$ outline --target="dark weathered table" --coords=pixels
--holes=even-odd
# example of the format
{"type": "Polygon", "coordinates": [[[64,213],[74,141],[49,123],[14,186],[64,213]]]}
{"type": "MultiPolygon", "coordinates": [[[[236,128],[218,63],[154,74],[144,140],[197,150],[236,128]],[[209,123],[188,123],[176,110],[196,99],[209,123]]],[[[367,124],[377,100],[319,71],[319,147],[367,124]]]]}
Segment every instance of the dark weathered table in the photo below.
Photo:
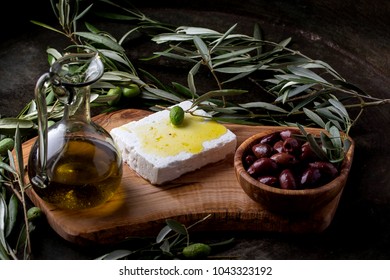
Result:
{"type": "MultiPolygon", "coordinates": [[[[238,31],[250,34],[254,23],[259,21],[267,38],[277,40],[291,36],[294,40],[294,47],[313,58],[324,60],[330,64],[350,82],[357,85],[372,95],[383,98],[390,98],[390,48],[390,2],[383,0],[378,1],[324,0],[318,3],[304,0],[262,1],[258,0],[240,1],[231,0],[217,1],[194,1],[190,4],[185,4],[180,1],[165,0],[159,4],[148,5],[139,1],[132,2],[151,17],[178,25],[190,25],[208,27],[223,31],[238,22],[238,31]]],[[[349,180],[332,224],[322,234],[304,235],[294,235],[263,233],[237,233],[231,232],[215,235],[211,232],[203,237],[220,239],[236,237],[236,244],[220,255],[241,259],[388,259],[390,255],[390,193],[389,150],[390,122],[389,105],[380,107],[367,108],[364,114],[351,131],[351,135],[356,142],[355,158],[349,180]]],[[[61,49],[70,43],[60,35],[30,24],[31,19],[52,23],[53,18],[49,3],[30,3],[8,3],[7,13],[19,12],[19,27],[2,19],[2,39],[0,43],[0,115],[14,117],[33,96],[33,90],[36,80],[48,67],[45,50],[50,46],[61,49]],[[20,5],[27,5],[26,11],[36,11],[33,13],[20,13],[20,5]]],[[[45,222],[33,235],[34,257],[38,259],[87,259],[94,258],[105,252],[103,248],[80,248],[61,239],[45,222]]],[[[149,52],[146,46],[128,45],[130,56],[135,57],[149,52]]],[[[161,79],[186,81],[186,73],[170,73],[165,71],[161,79]]],[[[127,27],[108,24],[101,27],[122,35],[127,27]]]]}

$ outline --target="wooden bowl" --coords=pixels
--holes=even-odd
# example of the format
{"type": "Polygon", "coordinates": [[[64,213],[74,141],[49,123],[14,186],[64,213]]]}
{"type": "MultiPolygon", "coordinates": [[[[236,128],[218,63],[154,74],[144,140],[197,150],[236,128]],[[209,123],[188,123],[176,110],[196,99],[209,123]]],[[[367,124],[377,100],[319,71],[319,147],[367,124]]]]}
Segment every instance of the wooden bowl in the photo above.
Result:
{"type": "MultiPolygon", "coordinates": [[[[234,160],[234,164],[236,177],[240,185],[246,194],[255,201],[270,211],[282,213],[286,214],[291,213],[310,213],[328,205],[332,201],[342,192],[347,180],[352,163],[354,150],[354,142],[350,137],[351,145],[343,162],[338,176],[327,184],[315,188],[307,189],[283,189],[263,184],[248,174],[243,165],[243,157],[259,139],[276,131],[281,131],[290,128],[282,127],[273,127],[272,129],[254,135],[245,140],[236,150],[234,160]]],[[[319,135],[322,129],[309,128],[305,128],[306,131],[314,135],[319,135]]]]}

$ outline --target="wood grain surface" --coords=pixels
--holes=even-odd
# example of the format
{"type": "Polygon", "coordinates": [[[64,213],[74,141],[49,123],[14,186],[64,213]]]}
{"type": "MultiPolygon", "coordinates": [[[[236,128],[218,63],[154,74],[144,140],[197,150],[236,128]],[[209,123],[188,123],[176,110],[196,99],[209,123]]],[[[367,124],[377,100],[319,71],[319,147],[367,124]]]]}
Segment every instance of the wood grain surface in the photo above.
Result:
{"type": "MultiPolygon", "coordinates": [[[[265,232],[310,233],[321,232],[329,226],[335,214],[342,192],[325,207],[308,215],[293,215],[283,216],[270,212],[249,198],[240,187],[235,176],[233,161],[234,154],[230,154],[225,160],[212,164],[187,174],[163,186],[153,186],[139,176],[125,164],[121,186],[113,198],[104,204],[94,208],[82,210],[62,210],[41,200],[30,187],[28,194],[34,204],[43,210],[52,228],[65,239],[71,242],[84,245],[93,244],[110,244],[119,242],[130,236],[153,236],[164,226],[166,218],[174,218],[187,226],[211,214],[209,218],[195,227],[198,231],[250,231],[265,232]]],[[[127,109],[107,114],[98,115],[92,119],[109,131],[113,128],[148,115],[149,111],[127,109]]],[[[248,126],[244,125],[226,124],[229,129],[238,136],[238,146],[247,138],[260,131],[273,131],[282,127],[248,126]]],[[[24,159],[26,163],[32,145],[36,139],[31,139],[23,144],[24,159]]]]}

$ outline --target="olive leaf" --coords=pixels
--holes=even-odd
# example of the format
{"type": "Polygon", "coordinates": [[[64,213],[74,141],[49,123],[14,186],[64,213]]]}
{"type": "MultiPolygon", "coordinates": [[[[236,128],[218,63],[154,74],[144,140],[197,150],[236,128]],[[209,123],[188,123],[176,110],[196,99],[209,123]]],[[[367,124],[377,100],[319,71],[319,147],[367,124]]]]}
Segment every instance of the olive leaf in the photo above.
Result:
{"type": "Polygon", "coordinates": [[[160,248],[160,249],[164,255],[168,255],[173,256],[173,254],[171,252],[171,245],[170,243],[166,238],[162,243],[159,248],[160,248]]]}
{"type": "Polygon", "coordinates": [[[1,243],[0,244],[0,260],[9,260],[10,258],[6,249],[5,249],[1,243]]]}
{"type": "Polygon", "coordinates": [[[334,106],[329,109],[334,109],[334,111],[338,113],[340,116],[341,117],[346,120],[349,120],[349,115],[345,107],[341,102],[337,100],[332,98],[333,99],[328,99],[329,103],[334,106]]]}
{"type": "Polygon", "coordinates": [[[8,251],[7,248],[8,248],[6,240],[6,221],[8,218],[8,210],[6,202],[2,194],[0,197],[0,243],[2,247],[3,248],[4,248],[6,252],[8,251]]]}
{"type": "Polygon", "coordinates": [[[168,225],[167,225],[163,227],[160,231],[156,237],[156,243],[159,243],[163,241],[166,237],[172,230],[172,228],[168,225]]]}
{"type": "Polygon", "coordinates": [[[14,136],[17,127],[19,127],[21,130],[26,131],[37,128],[37,126],[33,121],[20,119],[21,118],[0,118],[0,134],[11,136],[14,136]]]}
{"type": "Polygon", "coordinates": [[[196,61],[193,57],[185,56],[173,53],[167,52],[154,52],[155,55],[161,56],[165,56],[165,57],[177,60],[181,60],[186,61],[192,63],[196,63],[196,61]]]}
{"type": "MultiPolygon", "coordinates": [[[[145,87],[144,90],[148,92],[154,94],[149,97],[153,98],[153,97],[157,99],[164,100],[174,103],[179,103],[185,100],[183,99],[185,98],[178,97],[178,96],[174,94],[157,88],[149,87],[145,87]]],[[[144,93],[143,93],[144,95],[146,94],[144,93]]]]}
{"type": "Polygon", "coordinates": [[[189,72],[187,78],[188,87],[191,93],[192,97],[196,96],[197,94],[194,78],[194,77],[198,71],[201,64],[201,62],[199,62],[195,64],[189,72]]]}
{"type": "Polygon", "coordinates": [[[210,53],[212,53],[214,49],[218,47],[218,45],[220,45],[227,36],[232,33],[232,31],[236,28],[237,24],[235,24],[227,30],[222,36],[222,37],[216,40],[214,46],[211,48],[210,53]]]}
{"type": "Polygon", "coordinates": [[[181,34],[181,33],[189,35],[209,35],[213,36],[214,35],[218,36],[222,34],[212,29],[202,27],[184,26],[180,26],[176,28],[176,33],[181,34]]]}
{"type": "Polygon", "coordinates": [[[319,115],[312,111],[306,108],[303,108],[304,113],[312,120],[318,125],[323,128],[325,128],[325,123],[319,115]]]}
{"type": "Polygon", "coordinates": [[[172,84],[175,90],[179,92],[182,95],[187,98],[189,98],[193,99],[199,97],[196,93],[194,94],[190,88],[180,84],[181,83],[173,82],[172,83],[172,84]]]}
{"type": "Polygon", "coordinates": [[[334,149],[334,143],[328,135],[322,132],[320,134],[321,143],[324,148],[330,150],[334,149]]]}
{"type": "Polygon", "coordinates": [[[130,255],[135,253],[135,251],[120,249],[119,250],[115,250],[111,252],[101,256],[95,259],[96,260],[116,260],[124,258],[130,255]]]}
{"type": "Polygon", "coordinates": [[[18,174],[17,170],[9,165],[2,161],[0,161],[0,170],[2,169],[11,173],[15,175],[19,175],[18,174]]]}
{"type": "Polygon", "coordinates": [[[18,212],[18,207],[19,203],[17,198],[15,194],[12,194],[9,201],[8,206],[7,216],[6,220],[5,229],[5,237],[8,237],[11,233],[16,223],[18,212]]]}
{"type": "MultiPolygon", "coordinates": [[[[24,178],[25,173],[23,157],[23,151],[22,146],[21,133],[19,127],[18,125],[15,132],[15,144],[14,146],[17,164],[17,168],[13,167],[18,171],[18,177],[19,184],[21,188],[24,188],[24,178]]],[[[10,154],[8,158],[13,160],[13,156],[10,154]]]]}
{"type": "Polygon", "coordinates": [[[37,25],[50,30],[61,34],[63,35],[67,35],[64,32],[49,25],[35,20],[31,20],[30,22],[37,25]]]}
{"type": "Polygon", "coordinates": [[[288,111],[278,106],[266,102],[262,102],[258,101],[260,102],[255,102],[241,103],[240,106],[242,106],[244,108],[260,108],[265,109],[270,111],[274,111],[288,114],[288,111]]]}
{"type": "Polygon", "coordinates": [[[180,223],[175,220],[171,219],[167,219],[166,222],[168,227],[174,231],[175,232],[182,235],[187,235],[188,233],[187,229],[186,228],[183,224],[180,223]]]}
{"type": "Polygon", "coordinates": [[[210,54],[209,50],[207,46],[200,37],[196,36],[194,36],[193,41],[194,39],[194,43],[200,54],[203,60],[203,63],[207,65],[208,65],[209,68],[212,68],[212,63],[210,54]]]}
{"type": "Polygon", "coordinates": [[[92,41],[103,45],[113,50],[121,53],[125,52],[125,51],[122,46],[110,38],[109,37],[97,34],[95,34],[87,32],[75,32],[74,34],[84,38],[88,39],[92,41]]]}
{"type": "Polygon", "coordinates": [[[244,90],[230,89],[223,89],[221,90],[216,90],[210,91],[202,95],[195,99],[191,107],[192,108],[203,102],[215,97],[219,97],[239,95],[244,93],[248,91],[244,90]]]}
{"type": "Polygon", "coordinates": [[[316,82],[325,84],[329,84],[327,81],[312,71],[306,68],[292,65],[287,67],[288,70],[295,75],[307,78],[311,80],[316,82]]]}
{"type": "Polygon", "coordinates": [[[318,143],[314,136],[312,134],[308,133],[307,135],[307,139],[310,145],[310,146],[315,153],[320,159],[324,161],[328,161],[328,155],[318,143]]]}

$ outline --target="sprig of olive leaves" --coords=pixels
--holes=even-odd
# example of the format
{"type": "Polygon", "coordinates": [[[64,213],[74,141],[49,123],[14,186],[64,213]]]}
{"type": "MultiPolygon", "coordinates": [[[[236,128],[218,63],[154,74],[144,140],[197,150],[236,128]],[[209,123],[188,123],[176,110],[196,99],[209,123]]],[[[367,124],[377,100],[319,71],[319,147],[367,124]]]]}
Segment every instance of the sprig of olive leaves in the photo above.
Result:
{"type": "Polygon", "coordinates": [[[159,34],[151,39],[158,44],[170,45],[168,49],[160,52],[155,52],[155,55],[188,62],[192,67],[188,74],[188,85],[192,93],[196,92],[194,77],[202,65],[206,67],[215,79],[217,87],[221,89],[226,85],[244,78],[248,78],[267,93],[264,99],[272,97],[272,102],[259,101],[237,104],[233,107],[224,106],[224,110],[230,109],[235,115],[246,109],[248,119],[254,120],[275,122],[281,125],[293,125],[288,121],[297,115],[306,115],[311,122],[304,120],[307,125],[317,125],[323,128],[329,121],[340,130],[348,133],[354,122],[349,115],[347,108],[360,108],[359,117],[365,107],[374,105],[389,104],[389,100],[376,98],[368,95],[364,91],[349,83],[328,64],[320,60],[314,60],[296,50],[289,49],[290,37],[278,43],[263,40],[260,36],[259,27],[255,25],[254,36],[233,33],[237,23],[224,33],[206,28],[182,26],[177,28],[175,32],[159,34]],[[250,76],[262,72],[271,77],[262,80],[250,76]],[[223,80],[218,76],[223,74],[227,78],[223,80]],[[263,109],[265,113],[254,113],[263,109]]]}
{"type": "MultiPolygon", "coordinates": [[[[107,18],[135,22],[137,26],[128,32],[121,38],[120,42],[135,31],[147,32],[158,45],[168,45],[167,49],[156,53],[148,59],[153,59],[161,56],[189,63],[190,69],[187,76],[187,86],[173,82],[173,89],[162,85],[162,89],[184,98],[192,98],[196,102],[198,98],[202,96],[204,103],[198,103],[206,110],[212,112],[215,119],[222,121],[242,123],[276,123],[280,125],[295,125],[290,120],[299,115],[299,121],[307,125],[316,125],[324,128],[328,122],[347,134],[367,106],[389,104],[390,100],[372,97],[354,85],[348,82],[334,69],[324,61],[312,59],[298,51],[288,47],[291,41],[291,37],[279,42],[272,42],[263,39],[260,27],[256,24],[252,36],[234,33],[237,23],[223,33],[207,28],[188,26],[181,26],[176,28],[160,22],[152,20],[138,10],[124,7],[107,0],[100,1],[131,15],[128,19],[123,13],[100,13],[107,18]],[[253,82],[266,92],[266,99],[272,96],[273,102],[257,101],[240,104],[233,102],[226,102],[224,94],[234,95],[238,93],[236,88],[226,88],[226,85],[246,78],[253,82]],[[203,65],[207,67],[216,82],[217,91],[221,91],[222,102],[205,93],[201,93],[196,90],[195,76],[203,65]],[[360,108],[354,120],[349,116],[348,112],[349,108],[360,108]],[[268,74],[269,78],[265,79],[260,79],[255,76],[259,72],[268,74]],[[222,81],[221,75],[230,77],[222,81]],[[301,118],[306,115],[306,119],[301,118]]],[[[255,94],[242,89],[240,94],[255,94]]],[[[158,84],[157,78],[153,80],[158,84]]]]}
{"type": "Polygon", "coordinates": [[[14,138],[14,145],[11,147],[7,147],[7,156],[0,155],[0,244],[0,259],[19,259],[20,257],[24,259],[30,259],[32,251],[31,246],[30,234],[35,228],[35,223],[41,215],[40,209],[34,206],[27,209],[27,198],[25,192],[30,185],[24,183],[24,171],[22,146],[20,131],[17,126],[14,138]],[[19,230],[18,237],[11,245],[11,235],[19,230]],[[20,229],[15,228],[19,222],[23,223],[20,229]],[[12,149],[15,153],[15,160],[11,151],[12,149]],[[18,214],[22,209],[22,217],[18,214]],[[9,196],[7,190],[11,191],[9,196]]]}
{"type": "Polygon", "coordinates": [[[145,245],[140,248],[131,250],[121,249],[112,251],[97,258],[101,260],[134,259],[177,259],[200,258],[207,258],[211,256],[218,247],[230,245],[234,242],[234,238],[215,243],[209,243],[209,244],[190,241],[190,229],[207,220],[212,215],[207,215],[207,216],[189,226],[186,226],[179,222],[173,219],[168,219],[165,221],[166,225],[160,230],[155,239],[150,241],[143,239],[138,241],[145,245]]]}
{"type": "MultiPolygon", "coordinates": [[[[99,30],[90,24],[85,23],[88,32],[78,32],[76,23],[93,7],[91,5],[79,13],[79,1],[75,1],[72,7],[68,1],[60,0],[57,4],[51,0],[53,9],[64,32],[37,21],[33,23],[65,35],[78,44],[69,46],[68,50],[82,51],[89,50],[99,52],[104,60],[106,71],[101,81],[94,85],[92,99],[93,106],[112,104],[114,99],[118,100],[118,96],[106,94],[110,89],[135,84],[141,88],[140,100],[142,104],[156,110],[155,105],[163,103],[174,104],[190,98],[203,109],[210,112],[216,120],[228,122],[261,124],[274,123],[281,125],[294,125],[293,118],[299,116],[299,122],[309,125],[316,125],[324,128],[328,120],[340,130],[347,133],[367,106],[388,104],[390,100],[374,98],[347,82],[327,63],[309,58],[298,51],[288,48],[291,38],[286,39],[278,43],[262,40],[260,26],[255,26],[253,36],[233,33],[237,23],[224,33],[206,28],[182,26],[174,29],[165,24],[152,20],[139,11],[126,8],[107,0],[99,1],[123,10],[127,14],[99,13],[103,17],[137,22],[137,26],[129,31],[118,40],[106,32],[99,30]],[[187,75],[188,86],[172,82],[173,88],[161,85],[156,78],[145,72],[155,83],[149,84],[143,81],[128,58],[121,44],[132,33],[140,30],[144,32],[169,31],[152,36],[152,40],[159,44],[169,44],[169,48],[164,51],[158,52],[151,59],[160,56],[183,60],[193,65],[187,75]],[[257,85],[273,98],[273,102],[257,101],[244,103],[226,102],[225,96],[241,94],[256,94],[243,89],[225,88],[226,84],[246,78],[257,85]],[[217,89],[201,94],[196,90],[195,77],[202,65],[207,67],[216,81],[217,89]],[[353,106],[361,109],[353,121],[346,110],[353,106]],[[260,80],[254,76],[257,72],[265,72],[271,76],[267,79],[260,80]],[[213,98],[217,91],[222,100],[213,98]],[[230,76],[223,81],[218,75],[230,76]],[[351,105],[351,99],[359,101],[351,105]],[[201,98],[204,103],[197,102],[201,98]],[[308,117],[303,120],[302,115],[308,117]]],[[[32,121],[37,117],[33,100],[21,113],[14,123],[24,121],[24,125],[29,128],[36,127],[32,121]]],[[[54,103],[53,94],[48,92],[48,107],[54,120],[61,117],[62,109],[60,104],[54,103]]],[[[48,49],[49,63],[62,56],[57,50],[48,49]]],[[[122,100],[119,104],[132,107],[135,103],[127,103],[122,100]]],[[[107,110],[117,110],[116,104],[107,110]]]]}

